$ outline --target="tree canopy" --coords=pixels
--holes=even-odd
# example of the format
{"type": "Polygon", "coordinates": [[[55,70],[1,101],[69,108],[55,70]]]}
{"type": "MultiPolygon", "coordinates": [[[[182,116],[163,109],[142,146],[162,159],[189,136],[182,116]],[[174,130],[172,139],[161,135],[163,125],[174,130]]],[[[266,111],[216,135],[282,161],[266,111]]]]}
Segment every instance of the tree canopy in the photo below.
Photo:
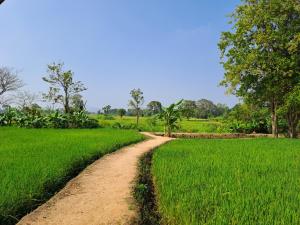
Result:
{"type": "Polygon", "coordinates": [[[300,67],[300,2],[297,0],[244,0],[242,4],[236,8],[235,12],[231,16],[232,29],[227,32],[223,32],[219,45],[221,52],[222,61],[225,71],[224,80],[220,83],[227,87],[229,92],[244,98],[253,103],[260,104],[267,104],[270,108],[272,116],[272,132],[276,136],[278,132],[277,124],[278,118],[277,111],[280,105],[283,104],[285,94],[292,91],[292,87],[299,83],[300,67]]]}
{"type": "Polygon", "coordinates": [[[54,63],[48,65],[47,76],[43,77],[42,79],[49,84],[49,91],[43,95],[44,100],[52,101],[53,105],[57,103],[63,105],[65,113],[70,113],[71,110],[70,103],[73,97],[77,95],[83,91],[88,90],[81,81],[74,81],[74,73],[70,70],[63,70],[64,64],[62,63],[54,63]]]}

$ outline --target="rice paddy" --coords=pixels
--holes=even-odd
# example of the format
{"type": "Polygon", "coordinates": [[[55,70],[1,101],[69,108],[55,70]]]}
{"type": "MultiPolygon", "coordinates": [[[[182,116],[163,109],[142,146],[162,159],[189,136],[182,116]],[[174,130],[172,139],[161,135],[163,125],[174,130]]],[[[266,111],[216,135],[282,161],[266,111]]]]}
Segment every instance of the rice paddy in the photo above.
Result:
{"type": "Polygon", "coordinates": [[[277,224],[300,224],[300,140],[279,139],[223,140],[194,140],[176,140],[161,147],[154,152],[152,173],[156,190],[158,209],[162,217],[162,224],[183,225],[210,224],[262,224],[266,225],[277,224]]]}
{"type": "Polygon", "coordinates": [[[51,196],[70,179],[89,164],[100,157],[121,147],[142,140],[143,136],[135,131],[106,129],[80,130],[29,129],[11,128],[0,128],[0,220],[0,224],[13,224],[25,214],[47,200],[51,196]]]}

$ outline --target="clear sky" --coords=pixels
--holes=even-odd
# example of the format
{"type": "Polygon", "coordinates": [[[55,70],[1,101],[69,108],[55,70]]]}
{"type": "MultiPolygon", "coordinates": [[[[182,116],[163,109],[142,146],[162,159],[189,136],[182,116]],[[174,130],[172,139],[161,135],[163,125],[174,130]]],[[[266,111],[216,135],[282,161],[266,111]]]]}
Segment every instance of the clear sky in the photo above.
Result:
{"type": "Polygon", "coordinates": [[[83,81],[88,88],[84,95],[87,100],[90,109],[101,108],[104,104],[109,104],[113,107],[127,107],[130,89],[141,88],[144,93],[146,102],[153,100],[158,100],[167,105],[182,98],[195,100],[205,98],[232,106],[238,101],[234,96],[225,96],[225,89],[217,85],[223,76],[223,70],[220,64],[219,53],[217,46],[221,31],[225,31],[229,28],[227,15],[233,11],[239,0],[80,0],[6,0],[0,7],[0,66],[6,66],[13,67],[21,71],[20,75],[27,85],[24,89],[36,92],[43,92],[48,89],[41,79],[46,73],[46,65],[55,61],[65,61],[66,68],[74,71],[76,79],[83,81]]]}

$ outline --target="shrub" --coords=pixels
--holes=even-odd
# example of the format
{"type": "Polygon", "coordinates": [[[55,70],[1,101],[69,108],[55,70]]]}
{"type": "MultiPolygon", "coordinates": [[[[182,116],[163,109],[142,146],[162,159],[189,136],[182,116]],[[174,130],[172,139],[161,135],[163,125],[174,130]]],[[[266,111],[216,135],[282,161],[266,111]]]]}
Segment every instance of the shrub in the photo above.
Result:
{"type": "Polygon", "coordinates": [[[74,112],[71,114],[63,114],[58,111],[51,113],[46,113],[41,110],[31,110],[27,108],[22,110],[19,110],[14,108],[8,107],[0,115],[0,126],[10,126],[15,125],[20,127],[31,128],[59,128],[63,129],[68,128],[96,128],[100,126],[97,120],[89,118],[87,114],[83,111],[79,112],[74,112]]]}

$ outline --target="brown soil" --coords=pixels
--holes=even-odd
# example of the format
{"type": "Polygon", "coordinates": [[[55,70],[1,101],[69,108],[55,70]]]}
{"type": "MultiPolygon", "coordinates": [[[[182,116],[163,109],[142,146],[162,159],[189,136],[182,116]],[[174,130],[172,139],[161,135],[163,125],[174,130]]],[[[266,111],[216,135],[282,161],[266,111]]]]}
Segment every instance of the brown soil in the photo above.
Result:
{"type": "Polygon", "coordinates": [[[142,154],[151,150],[171,140],[170,138],[156,136],[146,133],[143,133],[152,138],[146,141],[127,147],[123,148],[112,154],[105,156],[91,165],[78,176],[72,180],[57,194],[46,203],[22,219],[17,225],[86,225],[129,224],[133,222],[137,214],[134,204],[134,200],[132,196],[132,188],[137,172],[137,165],[139,158],[142,154]]]}

